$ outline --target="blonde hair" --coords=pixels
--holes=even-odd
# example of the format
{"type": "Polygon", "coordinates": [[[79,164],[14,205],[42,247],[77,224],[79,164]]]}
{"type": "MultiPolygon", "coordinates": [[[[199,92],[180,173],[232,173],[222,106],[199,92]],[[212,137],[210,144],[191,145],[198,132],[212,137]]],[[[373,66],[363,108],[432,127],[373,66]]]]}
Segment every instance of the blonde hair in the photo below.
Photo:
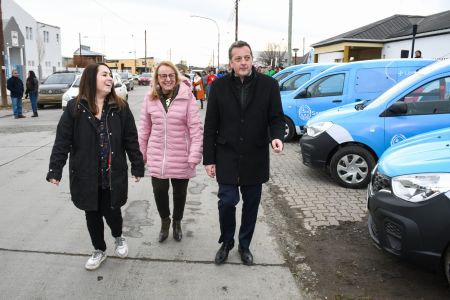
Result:
{"type": "Polygon", "coordinates": [[[175,86],[179,85],[181,81],[181,77],[180,73],[178,69],[172,62],[168,61],[161,61],[156,68],[153,75],[152,82],[151,95],[150,100],[155,100],[159,99],[159,95],[161,92],[161,88],[159,84],[158,79],[159,70],[161,66],[166,66],[174,70],[176,78],[175,79],[176,81],[175,86]]]}

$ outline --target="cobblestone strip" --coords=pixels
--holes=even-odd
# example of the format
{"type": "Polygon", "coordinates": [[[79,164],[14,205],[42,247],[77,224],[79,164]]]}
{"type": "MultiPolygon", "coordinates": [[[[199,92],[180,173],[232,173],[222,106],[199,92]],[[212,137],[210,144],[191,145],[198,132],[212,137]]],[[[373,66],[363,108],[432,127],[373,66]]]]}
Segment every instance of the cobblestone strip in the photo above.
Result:
{"type": "Polygon", "coordinates": [[[300,148],[298,142],[285,143],[285,148],[282,154],[271,154],[271,176],[268,184],[276,185],[291,208],[303,221],[304,227],[313,233],[320,226],[326,226],[339,225],[339,222],[348,221],[361,221],[367,211],[366,207],[365,189],[356,190],[343,188],[333,181],[325,171],[318,169],[313,169],[303,165],[300,148]]]}

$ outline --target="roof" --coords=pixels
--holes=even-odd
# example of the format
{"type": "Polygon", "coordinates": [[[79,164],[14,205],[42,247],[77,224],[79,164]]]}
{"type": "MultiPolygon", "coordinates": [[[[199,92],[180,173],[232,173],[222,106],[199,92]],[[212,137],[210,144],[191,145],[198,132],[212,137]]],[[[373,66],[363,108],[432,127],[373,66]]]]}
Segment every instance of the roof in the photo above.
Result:
{"type": "MultiPolygon", "coordinates": [[[[81,45],[81,56],[105,56],[104,54],[92,51],[91,51],[89,46],[81,45]]],[[[80,55],[80,48],[79,48],[72,54],[76,55],[80,55]]]]}
{"type": "MultiPolygon", "coordinates": [[[[392,16],[364,26],[319,42],[312,45],[314,47],[323,46],[346,41],[361,42],[383,42],[389,39],[405,36],[408,36],[412,34],[412,26],[407,15],[394,15],[392,16]]],[[[424,17],[425,19],[418,25],[418,34],[437,31],[450,28],[450,10],[447,11],[424,17]]]]}

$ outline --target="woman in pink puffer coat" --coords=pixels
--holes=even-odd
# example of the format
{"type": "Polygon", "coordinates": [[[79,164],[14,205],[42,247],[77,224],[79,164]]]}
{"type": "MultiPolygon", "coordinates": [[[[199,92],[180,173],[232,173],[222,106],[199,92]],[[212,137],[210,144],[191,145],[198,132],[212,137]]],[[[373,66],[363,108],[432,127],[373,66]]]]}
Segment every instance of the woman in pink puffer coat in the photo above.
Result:
{"type": "Polygon", "coordinates": [[[177,68],[170,61],[162,61],[156,68],[153,78],[151,90],[144,98],[140,117],[139,140],[140,148],[152,179],[153,191],[158,211],[161,218],[161,230],[159,236],[159,242],[163,242],[168,236],[171,222],[170,218],[169,197],[169,180],[172,184],[173,192],[173,238],[180,242],[182,238],[181,221],[183,217],[189,179],[196,175],[195,168],[202,160],[203,128],[195,98],[192,93],[192,88],[188,79],[181,76],[177,68]]]}

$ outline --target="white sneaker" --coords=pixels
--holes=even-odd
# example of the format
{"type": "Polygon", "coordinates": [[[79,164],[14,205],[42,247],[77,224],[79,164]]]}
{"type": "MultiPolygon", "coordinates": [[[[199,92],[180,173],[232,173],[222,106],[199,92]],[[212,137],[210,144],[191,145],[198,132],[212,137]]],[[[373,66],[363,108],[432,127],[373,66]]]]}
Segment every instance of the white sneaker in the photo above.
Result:
{"type": "Polygon", "coordinates": [[[115,252],[118,257],[123,258],[127,257],[128,255],[128,246],[125,238],[123,237],[116,237],[115,240],[115,252]]]}
{"type": "Polygon", "coordinates": [[[93,270],[97,269],[106,258],[106,253],[103,251],[99,250],[95,250],[91,256],[88,260],[85,265],[85,268],[88,270],[93,270]]]}

